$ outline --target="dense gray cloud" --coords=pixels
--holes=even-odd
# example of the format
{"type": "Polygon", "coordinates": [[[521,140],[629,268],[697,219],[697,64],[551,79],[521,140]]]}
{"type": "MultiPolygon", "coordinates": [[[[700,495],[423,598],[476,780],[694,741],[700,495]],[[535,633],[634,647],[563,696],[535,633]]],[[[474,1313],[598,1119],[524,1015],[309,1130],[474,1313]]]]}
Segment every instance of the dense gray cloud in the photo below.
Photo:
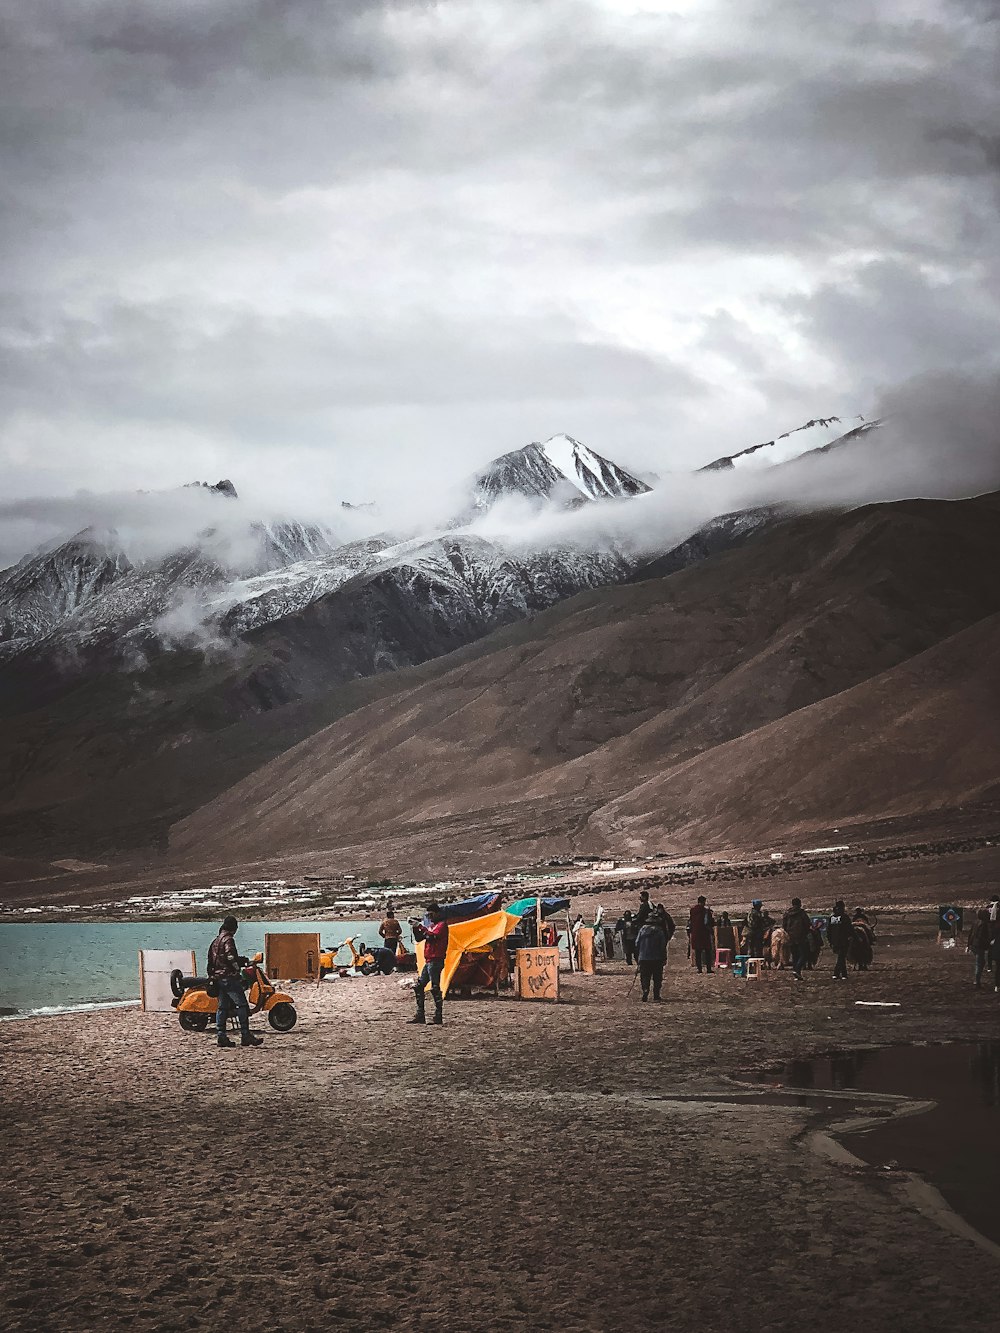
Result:
{"type": "Polygon", "coordinates": [[[680,472],[821,415],[874,414],[881,395],[915,376],[987,375],[996,364],[1000,287],[998,26],[995,6],[970,0],[842,0],[535,0],[383,0],[214,0],[0,0],[0,457],[7,496],[175,485],[196,476],[231,476],[251,498],[311,511],[389,491],[417,504],[496,454],[564,430],[637,470],[680,472]]]}

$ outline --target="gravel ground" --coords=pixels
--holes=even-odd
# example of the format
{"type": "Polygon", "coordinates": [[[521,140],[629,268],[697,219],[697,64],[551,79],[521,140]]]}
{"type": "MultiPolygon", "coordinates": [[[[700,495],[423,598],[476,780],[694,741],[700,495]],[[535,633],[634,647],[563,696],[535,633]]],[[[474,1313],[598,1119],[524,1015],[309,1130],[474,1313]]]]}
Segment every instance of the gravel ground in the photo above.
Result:
{"type": "Polygon", "coordinates": [[[817,1157],[806,1141],[818,1114],[795,1107],[668,1100],[679,1093],[731,1093],[740,1074],[813,1053],[892,1043],[995,1036],[1000,1024],[1000,996],[974,991],[966,955],[937,948],[923,921],[896,920],[871,972],[834,985],[826,958],[801,986],[782,973],[758,983],[696,975],[675,944],[662,1006],[640,1004],[624,964],[608,964],[598,977],[566,977],[558,1007],[492,999],[448,1002],[444,1028],[407,1026],[412,1000],[393,977],[293,987],[301,1021],[290,1035],[265,1034],[262,1049],[218,1051],[211,1036],[182,1033],[174,1017],[119,1010],[0,1024],[2,1141],[7,1189],[0,1230],[5,1272],[0,1307],[6,1329],[213,1329],[222,1322],[266,1329],[320,1329],[356,1321],[359,1326],[458,1330],[699,1328],[909,1330],[994,1326],[996,1261],[903,1203],[883,1174],[817,1157]],[[858,998],[900,1000],[900,1010],[858,1009],[858,998]]]}

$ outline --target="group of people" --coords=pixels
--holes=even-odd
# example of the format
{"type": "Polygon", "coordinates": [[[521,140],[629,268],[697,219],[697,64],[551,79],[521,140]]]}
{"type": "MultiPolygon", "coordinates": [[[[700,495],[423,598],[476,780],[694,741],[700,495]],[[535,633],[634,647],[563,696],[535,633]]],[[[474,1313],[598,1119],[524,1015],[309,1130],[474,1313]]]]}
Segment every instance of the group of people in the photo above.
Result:
{"type": "Polygon", "coordinates": [[[967,952],[973,954],[975,961],[974,986],[981,989],[984,972],[992,971],[995,992],[1000,994],[1000,898],[994,896],[987,907],[978,911],[976,920],[969,933],[967,940],[967,952]]]}
{"type": "MultiPolygon", "coordinates": [[[[770,949],[780,928],[793,978],[802,982],[804,970],[813,969],[826,940],[835,957],[834,980],[846,980],[848,955],[861,934],[873,947],[874,935],[865,912],[859,908],[851,916],[840,899],[822,924],[812,918],[796,896],[778,923],[764,907],[761,899],[752,900],[744,923],[733,922],[725,910],[717,917],[702,894],[690,910],[687,924],[688,954],[699,974],[712,974],[718,950],[728,950],[731,958],[741,955],[769,961],[770,949]]],[[[654,999],[659,999],[667,948],[676,926],[663,904],[651,905],[649,891],[641,891],[638,912],[625,911],[615,927],[621,938],[626,964],[636,963],[645,1001],[651,985],[654,999]]],[[[1000,927],[996,913],[988,950],[993,947],[1000,956],[1000,927]]],[[[870,958],[860,957],[857,966],[866,969],[870,958]]],[[[1000,965],[996,966],[994,975],[1000,980],[1000,965]]]]}

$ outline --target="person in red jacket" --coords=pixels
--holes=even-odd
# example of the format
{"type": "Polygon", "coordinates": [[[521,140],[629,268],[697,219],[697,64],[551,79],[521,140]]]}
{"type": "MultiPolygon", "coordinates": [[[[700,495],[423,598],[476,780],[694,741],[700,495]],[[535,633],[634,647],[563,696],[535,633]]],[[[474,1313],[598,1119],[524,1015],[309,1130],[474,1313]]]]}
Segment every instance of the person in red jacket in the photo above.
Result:
{"type": "Polygon", "coordinates": [[[714,915],[707,905],[705,896],[700,896],[690,911],[689,927],[690,943],[698,972],[702,973],[703,965],[708,974],[712,974],[714,958],[714,946],[713,939],[714,915]]]}
{"type": "Polygon", "coordinates": [[[414,939],[424,942],[424,965],[414,988],[417,1007],[416,1014],[410,1022],[416,1024],[425,1024],[425,990],[429,984],[436,1007],[432,1023],[440,1026],[443,1022],[443,997],[441,987],[441,978],[447,953],[449,930],[438,902],[431,902],[427,908],[427,915],[423,922],[415,921],[411,923],[414,939]]]}

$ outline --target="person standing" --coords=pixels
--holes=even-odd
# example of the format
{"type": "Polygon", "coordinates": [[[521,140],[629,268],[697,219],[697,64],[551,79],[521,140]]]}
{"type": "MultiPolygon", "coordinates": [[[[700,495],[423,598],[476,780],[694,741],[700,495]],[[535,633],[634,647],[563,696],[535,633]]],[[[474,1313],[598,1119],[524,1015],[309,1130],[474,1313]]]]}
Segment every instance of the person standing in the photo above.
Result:
{"type": "Polygon", "coordinates": [[[991,932],[990,914],[988,909],[983,909],[978,912],[977,920],[968,934],[967,951],[973,954],[975,958],[975,967],[974,984],[976,988],[981,988],[982,976],[990,960],[991,932]]]}
{"type": "Polygon", "coordinates": [[[637,930],[631,911],[626,909],[622,916],[615,925],[615,930],[621,937],[626,965],[632,966],[635,953],[637,930]]]}
{"type": "Polygon", "coordinates": [[[743,947],[744,953],[750,957],[757,958],[762,958],[763,954],[765,930],[765,921],[763,913],[761,900],[753,900],[748,915],[744,930],[743,947]]]}
{"type": "Polygon", "coordinates": [[[695,905],[691,908],[689,924],[690,942],[697,970],[701,974],[704,969],[708,974],[712,974],[714,958],[714,947],[713,936],[714,918],[704,896],[699,896],[695,905]]]}
{"type": "Polygon", "coordinates": [[[443,996],[441,988],[441,979],[447,954],[449,931],[439,904],[431,901],[427,908],[427,915],[424,921],[411,923],[415,940],[424,942],[424,964],[414,988],[416,1000],[416,1015],[409,1021],[414,1024],[425,1024],[425,991],[429,984],[434,1001],[435,1011],[432,1023],[440,1026],[443,1022],[443,996]]]}
{"type": "Polygon", "coordinates": [[[647,890],[640,891],[640,904],[633,922],[637,933],[645,923],[651,912],[650,894],[647,890]]]}
{"type": "Polygon", "coordinates": [[[808,915],[802,908],[800,898],[792,898],[790,910],[783,915],[782,926],[788,937],[792,955],[792,971],[796,980],[803,981],[802,972],[809,960],[809,936],[811,928],[811,921],[808,915]]]}
{"type": "Polygon", "coordinates": [[[394,956],[397,954],[402,935],[402,927],[400,922],[396,919],[393,907],[388,905],[385,916],[377,929],[384,942],[384,947],[392,952],[394,956]]]}
{"type": "Polygon", "coordinates": [[[251,1034],[249,1026],[249,1010],[240,969],[249,961],[238,954],[234,938],[238,928],[238,920],[232,916],[226,916],[218,935],[209,947],[207,968],[209,979],[215,983],[218,993],[216,1016],[217,1043],[219,1047],[234,1047],[235,1043],[227,1036],[226,1027],[229,1012],[235,1012],[240,1029],[242,1047],[255,1047],[264,1044],[261,1038],[251,1034]]]}
{"type": "Polygon", "coordinates": [[[657,903],[654,910],[656,914],[658,914],[665,929],[667,945],[669,945],[676,931],[676,924],[663,903],[657,903]]]}
{"type": "Polygon", "coordinates": [[[837,957],[833,974],[833,980],[847,979],[847,955],[853,935],[853,928],[843,900],[838,900],[835,904],[827,928],[827,937],[831,948],[837,957]]]}
{"type": "Polygon", "coordinates": [[[667,934],[666,927],[659,913],[652,911],[637,935],[636,943],[642,1002],[648,1001],[650,988],[652,984],[654,1002],[660,1002],[664,966],[667,952],[667,934]]]}

